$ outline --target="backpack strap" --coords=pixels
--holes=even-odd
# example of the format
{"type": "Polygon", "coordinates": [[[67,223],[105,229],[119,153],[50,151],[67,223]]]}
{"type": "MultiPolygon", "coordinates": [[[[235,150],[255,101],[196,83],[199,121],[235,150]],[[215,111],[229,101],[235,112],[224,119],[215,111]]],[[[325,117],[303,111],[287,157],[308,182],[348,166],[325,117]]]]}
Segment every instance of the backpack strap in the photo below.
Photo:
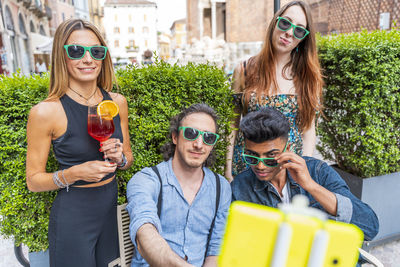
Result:
{"type": "Polygon", "coordinates": [[[159,180],[160,184],[160,190],[158,198],[157,207],[157,213],[159,218],[162,218],[160,217],[161,215],[162,199],[162,182],[160,174],[158,170],[157,166],[151,166],[152,169],[156,174],[159,180]]]}
{"type": "Polygon", "coordinates": [[[221,186],[219,177],[217,173],[213,172],[215,176],[216,182],[216,207],[214,216],[209,232],[207,242],[205,255],[204,260],[207,256],[208,249],[215,223],[215,221],[218,211],[220,199],[220,196],[221,186]]]}

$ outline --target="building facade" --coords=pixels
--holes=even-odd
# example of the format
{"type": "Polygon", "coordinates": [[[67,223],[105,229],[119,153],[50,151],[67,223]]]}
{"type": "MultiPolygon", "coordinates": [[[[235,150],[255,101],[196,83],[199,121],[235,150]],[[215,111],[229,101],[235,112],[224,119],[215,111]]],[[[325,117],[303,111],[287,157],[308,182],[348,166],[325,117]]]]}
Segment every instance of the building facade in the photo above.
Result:
{"type": "Polygon", "coordinates": [[[28,75],[35,71],[35,59],[36,45],[47,42],[50,38],[49,21],[51,17],[51,10],[45,1],[38,0],[23,0],[21,1],[11,0],[0,1],[1,20],[0,21],[0,47],[1,73],[8,74],[12,73],[20,69],[21,73],[28,75]]]}
{"type": "MultiPolygon", "coordinates": [[[[193,55],[203,59],[210,55],[206,60],[211,61],[218,56],[218,53],[211,53],[207,50],[217,48],[223,55],[223,64],[230,72],[238,62],[258,53],[263,43],[268,25],[273,17],[274,11],[274,0],[187,0],[187,40],[193,55]],[[221,40],[226,42],[222,45],[221,40]]],[[[310,5],[313,19],[316,30],[322,34],[358,32],[364,29],[369,30],[383,29],[387,30],[393,29],[400,18],[400,2],[396,0],[303,0],[310,5]]],[[[280,0],[281,7],[292,0],[280,0]]]]}
{"type": "MultiPolygon", "coordinates": [[[[187,16],[188,42],[192,43],[194,39],[199,40],[208,35],[211,39],[222,38],[228,42],[252,42],[263,41],[266,29],[273,16],[274,6],[274,0],[253,0],[250,2],[247,0],[187,0],[187,16]]],[[[313,18],[317,31],[323,34],[336,33],[345,33],[361,31],[363,29],[369,30],[382,29],[392,29],[400,18],[400,2],[397,0],[303,0],[310,5],[312,12],[313,18]]],[[[291,1],[289,0],[280,0],[281,7],[291,1]]]]}
{"type": "Polygon", "coordinates": [[[104,1],[100,2],[99,0],[88,0],[89,14],[90,20],[100,31],[103,35],[104,36],[105,36],[104,25],[103,27],[104,7],[104,1]]]}
{"type": "Polygon", "coordinates": [[[400,2],[397,0],[313,0],[309,2],[311,7],[314,21],[317,31],[322,34],[359,32],[364,29],[370,31],[379,29],[388,30],[395,28],[400,18],[400,2]]]}
{"type": "Polygon", "coordinates": [[[85,20],[90,20],[88,0],[71,0],[74,6],[75,10],[75,18],[79,18],[85,20]]]}
{"type": "Polygon", "coordinates": [[[133,63],[142,62],[144,58],[144,52],[148,50],[152,51],[152,52],[157,50],[157,33],[156,24],[157,20],[156,15],[157,7],[155,3],[150,1],[132,0],[106,0],[104,7],[104,17],[103,21],[107,41],[114,64],[121,60],[128,60],[133,63]]]}
{"type": "Polygon", "coordinates": [[[166,61],[170,59],[171,57],[171,36],[165,33],[160,33],[158,36],[158,50],[159,56],[162,60],[166,61]]]}
{"type": "Polygon", "coordinates": [[[180,57],[186,47],[187,40],[186,31],[186,18],[174,21],[170,29],[171,33],[171,45],[172,53],[174,57],[180,57]]]}
{"type": "Polygon", "coordinates": [[[51,9],[52,13],[52,14],[51,18],[49,22],[50,34],[52,36],[54,36],[56,30],[59,25],[64,21],[68,19],[76,17],[75,16],[75,9],[72,0],[48,0],[48,4],[51,9]]]}

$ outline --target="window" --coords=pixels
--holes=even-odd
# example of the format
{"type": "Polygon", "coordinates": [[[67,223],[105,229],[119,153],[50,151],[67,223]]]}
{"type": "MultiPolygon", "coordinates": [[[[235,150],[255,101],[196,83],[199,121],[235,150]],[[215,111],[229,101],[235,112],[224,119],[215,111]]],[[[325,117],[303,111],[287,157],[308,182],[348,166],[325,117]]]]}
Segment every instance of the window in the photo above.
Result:
{"type": "Polygon", "coordinates": [[[117,33],[119,34],[120,32],[120,28],[118,27],[114,27],[114,33],[118,34],[117,33]]]}
{"type": "Polygon", "coordinates": [[[45,30],[44,29],[42,25],[40,25],[39,29],[39,33],[44,36],[46,36],[45,30]]]}
{"type": "Polygon", "coordinates": [[[119,40],[115,40],[114,43],[114,47],[117,48],[119,47],[119,40]]]}
{"type": "Polygon", "coordinates": [[[26,36],[27,33],[26,32],[25,24],[23,18],[21,14],[20,13],[18,17],[19,29],[21,34],[26,36]]]}
{"type": "Polygon", "coordinates": [[[30,32],[35,33],[36,32],[35,27],[32,21],[30,21],[30,32]]]}
{"type": "Polygon", "coordinates": [[[135,47],[135,41],[133,40],[129,40],[129,47],[135,47]]]}
{"type": "Polygon", "coordinates": [[[128,32],[130,33],[134,33],[134,27],[128,27],[128,32]]]}
{"type": "Polygon", "coordinates": [[[143,27],[142,32],[142,33],[146,33],[146,35],[149,31],[149,28],[147,27],[143,27]]]}

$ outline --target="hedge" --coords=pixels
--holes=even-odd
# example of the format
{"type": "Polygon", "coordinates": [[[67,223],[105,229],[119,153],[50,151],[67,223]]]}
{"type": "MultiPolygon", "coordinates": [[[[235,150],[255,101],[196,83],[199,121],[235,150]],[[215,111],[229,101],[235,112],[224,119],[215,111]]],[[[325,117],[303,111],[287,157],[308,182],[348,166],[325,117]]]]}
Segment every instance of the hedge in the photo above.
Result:
{"type": "MultiPolygon", "coordinates": [[[[185,66],[171,65],[158,61],[154,64],[143,68],[134,66],[117,71],[117,79],[119,87],[114,90],[122,94],[127,98],[129,111],[129,128],[133,153],[135,160],[133,165],[129,170],[118,173],[119,195],[119,203],[125,203],[126,184],[134,173],[145,167],[155,165],[163,160],[159,149],[167,140],[170,118],[180,112],[183,108],[195,103],[203,102],[208,104],[216,110],[220,118],[219,122],[221,139],[216,145],[217,161],[214,170],[220,173],[224,172],[225,155],[230,129],[229,122],[234,116],[232,101],[229,97],[232,93],[223,71],[214,66],[206,64],[198,65],[189,64],[185,66]]],[[[0,167],[0,233],[6,237],[14,237],[17,244],[22,243],[26,244],[31,251],[45,250],[48,246],[47,233],[50,208],[56,192],[31,193],[27,190],[25,178],[26,138],[26,124],[29,111],[31,107],[46,98],[47,94],[49,81],[48,76],[41,77],[36,75],[28,78],[16,72],[12,77],[0,76],[0,100],[2,104],[0,108],[0,158],[2,163],[0,167]]],[[[49,172],[57,170],[57,164],[51,152],[47,168],[49,172]]]]}
{"type": "Polygon", "coordinates": [[[326,117],[319,125],[319,132],[321,143],[318,148],[324,158],[336,161],[340,168],[357,176],[364,177],[376,176],[400,171],[400,39],[400,33],[397,29],[390,31],[379,31],[354,33],[321,37],[318,42],[321,65],[324,71],[325,78],[324,101],[325,108],[324,113],[326,117]]]}

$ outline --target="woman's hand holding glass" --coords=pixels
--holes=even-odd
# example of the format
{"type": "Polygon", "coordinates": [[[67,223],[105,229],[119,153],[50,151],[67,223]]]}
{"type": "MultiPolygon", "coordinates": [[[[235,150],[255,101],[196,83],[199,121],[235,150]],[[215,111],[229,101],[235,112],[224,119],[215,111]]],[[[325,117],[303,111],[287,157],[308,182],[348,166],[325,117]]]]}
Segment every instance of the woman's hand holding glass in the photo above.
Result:
{"type": "Polygon", "coordinates": [[[100,143],[100,152],[103,152],[104,154],[105,159],[118,164],[121,164],[123,160],[123,145],[120,141],[119,139],[114,138],[110,138],[105,141],[100,143]]]}

